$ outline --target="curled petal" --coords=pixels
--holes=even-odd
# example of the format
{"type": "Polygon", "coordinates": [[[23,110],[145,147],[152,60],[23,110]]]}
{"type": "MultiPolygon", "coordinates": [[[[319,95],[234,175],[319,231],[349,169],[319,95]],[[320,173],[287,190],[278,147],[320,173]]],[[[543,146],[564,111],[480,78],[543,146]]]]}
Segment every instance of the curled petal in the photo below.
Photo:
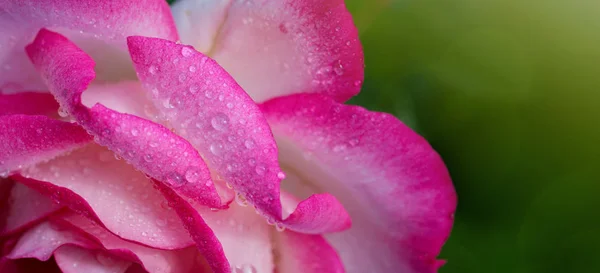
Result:
{"type": "Polygon", "coordinates": [[[307,92],[328,95],[339,101],[345,101],[359,92],[362,84],[364,69],[363,51],[351,15],[346,8],[343,0],[282,0],[230,1],[182,0],[174,4],[173,13],[177,24],[181,32],[183,43],[194,45],[202,52],[212,57],[230,73],[250,95],[255,100],[259,102],[282,95],[307,92]]]}
{"type": "Polygon", "coordinates": [[[168,201],[170,206],[176,211],[183,223],[189,234],[196,244],[197,249],[203,256],[214,273],[227,273],[231,272],[229,263],[224,253],[223,248],[219,240],[215,235],[212,230],[205,222],[196,209],[189,203],[183,199],[170,188],[161,183],[157,182],[155,185],[163,194],[168,201]]]}
{"type": "Polygon", "coordinates": [[[91,138],[82,128],[77,125],[52,119],[45,116],[11,115],[0,116],[0,176],[6,176],[11,172],[42,161],[48,160],[82,146],[90,142],[91,138]]]}
{"type": "Polygon", "coordinates": [[[0,194],[0,222],[0,235],[12,234],[38,223],[50,215],[59,211],[62,207],[47,197],[30,188],[19,183],[11,182],[10,191],[4,197],[0,194]]]}
{"type": "Polygon", "coordinates": [[[206,165],[196,150],[184,139],[174,134],[167,128],[157,123],[128,114],[123,114],[110,109],[98,103],[90,109],[81,103],[81,95],[95,75],[94,69],[94,61],[80,49],[61,35],[47,30],[41,30],[33,43],[27,47],[27,51],[34,64],[48,84],[49,89],[66,112],[74,117],[76,121],[95,137],[97,143],[106,146],[140,170],[152,177],[168,184],[182,194],[191,198],[204,205],[221,208],[226,207],[221,201],[206,165]]]}
{"type": "Polygon", "coordinates": [[[97,145],[91,145],[67,155],[22,171],[20,176],[14,176],[13,178],[37,190],[43,194],[91,219],[96,221],[122,238],[157,248],[168,249],[177,249],[187,247],[193,244],[187,235],[176,214],[168,208],[166,201],[153,187],[153,183],[141,173],[137,171],[130,165],[116,159],[113,153],[97,145]]]}
{"type": "Polygon", "coordinates": [[[24,46],[30,42],[40,28],[51,28],[64,34],[77,41],[80,46],[84,46],[86,50],[93,51],[96,57],[102,57],[102,69],[107,78],[117,78],[122,77],[122,61],[125,50],[125,42],[124,37],[131,35],[144,35],[169,39],[178,40],[178,35],[169,8],[166,2],[162,0],[142,0],[138,1],[118,0],[101,0],[97,1],[83,0],[29,0],[19,1],[8,0],[0,2],[0,24],[2,28],[0,35],[0,66],[2,70],[0,74],[0,89],[9,81],[18,85],[17,89],[42,88],[42,83],[23,51],[24,46]]]}
{"type": "Polygon", "coordinates": [[[59,106],[53,96],[47,93],[27,92],[12,94],[0,94],[0,115],[24,114],[25,115],[49,115],[56,114],[59,106]]]}
{"type": "Polygon", "coordinates": [[[342,105],[325,96],[305,94],[282,97],[266,102],[262,106],[280,147],[282,164],[293,168],[281,186],[298,189],[305,188],[304,195],[323,191],[332,193],[345,205],[353,219],[353,227],[347,231],[326,236],[339,253],[348,272],[436,272],[440,264],[435,260],[451,230],[456,203],[456,198],[453,186],[443,161],[423,138],[389,114],[371,112],[359,107],[342,105]]]}
{"type": "Polygon", "coordinates": [[[280,199],[279,182],[284,176],[280,169],[277,158],[277,148],[270,129],[259,108],[229,74],[213,60],[194,50],[190,47],[159,39],[135,36],[128,39],[131,54],[138,75],[145,86],[151,90],[155,104],[172,123],[176,131],[187,139],[196,147],[211,169],[220,175],[244,198],[252,204],[269,219],[291,229],[311,233],[319,233],[337,231],[347,228],[350,222],[347,213],[334,197],[325,195],[314,196],[306,200],[290,218],[283,220],[280,199]]]}

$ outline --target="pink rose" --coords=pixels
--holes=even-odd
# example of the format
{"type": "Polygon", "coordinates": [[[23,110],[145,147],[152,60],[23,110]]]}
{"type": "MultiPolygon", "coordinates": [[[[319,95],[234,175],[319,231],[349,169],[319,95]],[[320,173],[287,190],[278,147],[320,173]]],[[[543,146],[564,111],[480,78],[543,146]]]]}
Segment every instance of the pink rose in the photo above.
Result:
{"type": "Polygon", "coordinates": [[[234,0],[226,1],[180,0],[171,11],[164,0],[1,0],[0,5],[0,175],[0,272],[189,272],[292,273],[343,272],[356,273],[375,272],[434,273],[443,262],[435,260],[450,231],[457,199],[444,163],[426,141],[389,114],[372,112],[342,103],[359,92],[363,78],[363,53],[354,24],[342,0],[234,0]]]}

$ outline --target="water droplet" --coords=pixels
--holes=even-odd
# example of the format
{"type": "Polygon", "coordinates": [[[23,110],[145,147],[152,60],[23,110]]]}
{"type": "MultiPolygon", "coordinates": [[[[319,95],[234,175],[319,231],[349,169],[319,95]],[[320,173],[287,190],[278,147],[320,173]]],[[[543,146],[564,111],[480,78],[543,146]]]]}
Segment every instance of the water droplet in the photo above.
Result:
{"type": "Polygon", "coordinates": [[[195,72],[197,70],[196,67],[192,65],[193,66],[189,66],[188,70],[191,72],[195,72]]]}
{"type": "Polygon", "coordinates": [[[361,80],[356,80],[354,83],[354,85],[358,87],[359,86],[363,83],[362,82],[361,80]]]}
{"type": "Polygon", "coordinates": [[[242,264],[244,265],[236,266],[235,269],[234,273],[257,273],[257,271],[255,267],[251,264],[242,264]]]}
{"type": "Polygon", "coordinates": [[[346,44],[348,46],[352,45],[351,44],[351,41],[347,41],[346,44]]]}
{"type": "Polygon", "coordinates": [[[116,160],[121,160],[121,157],[117,154],[115,152],[114,156],[116,160]]]}
{"type": "Polygon", "coordinates": [[[141,234],[144,238],[145,237],[148,235],[146,232],[142,232],[141,234]]]}
{"type": "Polygon", "coordinates": [[[279,173],[278,171],[277,177],[280,179],[285,179],[286,176],[285,173],[280,171],[279,173]]]}
{"type": "Polygon", "coordinates": [[[167,99],[163,100],[162,104],[164,108],[170,109],[173,108],[173,107],[170,102],[170,98],[165,98],[167,99]]]}
{"type": "Polygon", "coordinates": [[[247,200],[242,194],[238,193],[237,192],[235,199],[236,203],[241,206],[244,207],[248,206],[248,204],[247,200]]]}
{"type": "Polygon", "coordinates": [[[144,160],[147,162],[152,162],[153,160],[153,158],[151,154],[147,154],[144,156],[144,160]]]}
{"type": "Polygon", "coordinates": [[[214,96],[214,95],[213,91],[209,90],[206,90],[205,93],[205,97],[211,99],[209,98],[213,98],[214,96]]]}
{"type": "Polygon", "coordinates": [[[103,252],[98,252],[96,256],[97,261],[101,264],[105,266],[111,266],[115,264],[115,259],[112,257],[108,255],[103,252]]]}
{"type": "Polygon", "coordinates": [[[359,139],[351,139],[349,142],[350,145],[354,147],[355,146],[359,144],[359,139]]]}
{"type": "Polygon", "coordinates": [[[277,231],[282,232],[286,229],[285,226],[284,227],[281,223],[277,223],[276,225],[275,223],[275,227],[277,231]]]}
{"type": "Polygon", "coordinates": [[[335,31],[338,32],[341,30],[341,27],[337,26],[336,28],[335,26],[335,31]]]}
{"type": "Polygon", "coordinates": [[[252,158],[248,160],[248,164],[252,166],[256,165],[256,160],[253,158],[252,158]]]}
{"type": "Polygon", "coordinates": [[[156,66],[152,65],[148,68],[149,73],[153,74],[153,75],[157,73],[158,69],[156,66]]]}
{"type": "Polygon", "coordinates": [[[189,87],[189,90],[191,94],[194,94],[198,92],[199,88],[197,85],[193,85],[189,87]]]}
{"type": "Polygon", "coordinates": [[[259,165],[255,167],[255,170],[258,175],[264,175],[266,173],[267,169],[267,167],[263,165],[259,165]]]}
{"type": "Polygon", "coordinates": [[[191,168],[187,170],[185,174],[185,178],[188,182],[193,183],[194,183],[198,181],[200,177],[200,173],[195,169],[193,168],[191,168]]]}
{"type": "Polygon", "coordinates": [[[346,149],[346,145],[344,144],[338,144],[340,145],[336,145],[333,147],[333,151],[336,152],[340,152],[345,150],[346,149]]]}
{"type": "Polygon", "coordinates": [[[59,107],[58,112],[59,116],[64,118],[68,116],[68,112],[64,109],[65,108],[59,107]]]}
{"type": "Polygon", "coordinates": [[[343,70],[343,66],[339,60],[334,66],[333,69],[336,74],[341,76],[341,74],[342,76],[344,72],[343,70]]]}
{"type": "Polygon", "coordinates": [[[221,154],[223,149],[223,145],[219,143],[212,143],[209,148],[212,154],[213,153],[215,155],[219,155],[221,154]]]}
{"type": "Polygon", "coordinates": [[[184,183],[184,181],[179,173],[174,172],[170,174],[169,174],[167,178],[167,180],[171,185],[175,187],[179,187],[183,185],[184,183]]]}
{"type": "Polygon", "coordinates": [[[255,147],[255,143],[252,139],[249,139],[245,140],[244,144],[247,149],[251,149],[255,147]]]}
{"type": "Polygon", "coordinates": [[[181,52],[182,56],[186,57],[190,57],[193,53],[193,50],[191,48],[187,47],[183,47],[181,50],[181,52]]]}
{"type": "Polygon", "coordinates": [[[233,103],[230,102],[226,104],[227,108],[232,109],[234,107],[233,103]]]}
{"type": "Polygon", "coordinates": [[[150,141],[149,146],[155,148],[159,146],[160,145],[156,142],[151,142],[150,141]]]}
{"type": "Polygon", "coordinates": [[[182,83],[186,81],[187,77],[185,74],[180,74],[178,78],[180,80],[178,81],[182,83]]]}
{"type": "Polygon", "coordinates": [[[212,118],[211,123],[213,128],[219,131],[227,131],[229,128],[229,119],[227,115],[223,113],[219,112],[212,118]]]}
{"type": "Polygon", "coordinates": [[[131,128],[131,134],[134,136],[138,136],[139,132],[137,129],[133,128],[132,130],[131,128]]]}
{"type": "Polygon", "coordinates": [[[166,226],[167,222],[166,220],[161,219],[157,219],[156,222],[157,226],[162,227],[166,226]]]}

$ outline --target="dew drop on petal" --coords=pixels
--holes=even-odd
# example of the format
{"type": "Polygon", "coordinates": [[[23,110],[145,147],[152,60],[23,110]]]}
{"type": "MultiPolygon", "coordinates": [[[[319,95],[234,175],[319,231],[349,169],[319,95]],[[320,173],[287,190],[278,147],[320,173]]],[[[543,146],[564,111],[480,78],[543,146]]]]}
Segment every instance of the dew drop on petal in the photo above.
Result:
{"type": "Polygon", "coordinates": [[[191,48],[187,47],[183,47],[181,51],[182,56],[186,57],[190,57],[193,53],[193,50],[191,48]]]}
{"type": "Polygon", "coordinates": [[[255,147],[255,144],[253,140],[252,139],[248,139],[246,140],[245,140],[244,144],[247,149],[251,149],[255,147]]]}
{"type": "Polygon", "coordinates": [[[211,124],[213,128],[219,131],[227,131],[229,128],[229,118],[226,114],[220,112],[216,114],[215,114],[211,120],[211,124]]]}
{"type": "Polygon", "coordinates": [[[236,203],[241,206],[244,207],[248,206],[248,204],[247,200],[242,194],[238,193],[237,192],[235,199],[236,203]]]}
{"type": "Polygon", "coordinates": [[[255,267],[251,264],[242,264],[244,265],[236,266],[235,269],[234,273],[257,273],[257,271],[255,267]]]}
{"type": "Polygon", "coordinates": [[[191,168],[187,170],[185,174],[185,178],[188,182],[193,183],[194,183],[198,181],[200,177],[200,173],[195,169],[193,168],[191,168]]]}
{"type": "Polygon", "coordinates": [[[277,177],[280,179],[285,179],[286,176],[285,173],[280,171],[279,173],[278,171],[277,177]]]}

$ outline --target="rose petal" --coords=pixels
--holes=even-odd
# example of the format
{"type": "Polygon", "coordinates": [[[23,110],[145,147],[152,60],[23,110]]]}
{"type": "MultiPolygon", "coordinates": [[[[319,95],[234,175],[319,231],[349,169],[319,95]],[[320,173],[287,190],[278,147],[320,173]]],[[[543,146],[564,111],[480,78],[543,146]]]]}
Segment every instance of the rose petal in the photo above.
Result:
{"type": "Polygon", "coordinates": [[[228,209],[215,212],[209,211],[205,208],[196,207],[202,217],[214,232],[216,236],[221,243],[225,254],[231,266],[237,269],[233,272],[273,272],[274,266],[273,246],[271,241],[271,233],[275,229],[268,225],[261,216],[257,215],[251,207],[236,206],[232,206],[228,209]]]}
{"type": "Polygon", "coordinates": [[[17,232],[25,228],[35,225],[48,216],[60,210],[62,207],[43,195],[19,183],[13,183],[10,191],[4,199],[0,194],[0,200],[6,202],[1,206],[0,219],[0,235],[4,236],[5,235],[17,232]]]}
{"type": "Polygon", "coordinates": [[[52,115],[56,114],[59,106],[58,104],[52,95],[46,93],[26,92],[15,94],[0,94],[0,115],[24,114],[27,115],[52,115]]]}
{"type": "Polygon", "coordinates": [[[277,273],[315,273],[319,272],[344,273],[344,267],[339,257],[336,252],[322,236],[318,235],[312,235],[302,234],[291,231],[277,233],[276,238],[279,259],[277,266],[277,273]]]}
{"type": "Polygon", "coordinates": [[[456,204],[456,197],[450,178],[442,160],[426,141],[391,115],[367,111],[359,107],[342,105],[329,98],[317,95],[293,95],[268,101],[262,107],[274,133],[281,151],[280,157],[282,164],[290,168],[290,178],[297,176],[297,183],[310,183],[316,192],[322,191],[331,192],[341,200],[352,216],[354,225],[349,231],[326,236],[337,250],[349,272],[435,272],[437,265],[435,259],[450,232],[456,204]]]}
{"type": "Polygon", "coordinates": [[[310,0],[212,1],[182,0],[174,4],[173,13],[184,43],[196,46],[199,50],[212,57],[230,73],[250,95],[256,101],[262,101],[282,95],[305,92],[326,94],[340,101],[344,101],[357,94],[362,84],[364,69],[363,51],[351,15],[347,10],[343,0],[310,0]]]}
{"type": "Polygon", "coordinates": [[[297,211],[288,219],[282,220],[279,196],[279,181],[285,176],[280,170],[277,159],[277,148],[267,123],[258,107],[226,72],[214,61],[189,47],[160,39],[135,36],[127,38],[134,65],[143,84],[151,90],[156,107],[167,116],[177,132],[186,138],[196,147],[211,169],[221,176],[262,213],[271,220],[294,230],[312,233],[319,233],[342,230],[349,226],[349,219],[343,207],[331,196],[323,195],[315,196],[303,202],[297,211]]]}
{"type": "Polygon", "coordinates": [[[82,146],[90,141],[91,137],[81,128],[75,124],[68,123],[52,119],[44,116],[12,115],[0,116],[0,177],[8,175],[11,172],[26,166],[52,158],[82,146]]]}
{"type": "Polygon", "coordinates": [[[88,237],[83,234],[70,232],[65,231],[66,227],[48,222],[44,222],[24,233],[10,253],[5,257],[12,259],[34,258],[42,261],[46,261],[50,259],[57,248],[65,244],[77,245],[90,249],[94,249],[98,248],[98,244],[93,239],[88,237]]]}
{"type": "Polygon", "coordinates": [[[108,147],[139,170],[160,181],[167,183],[172,187],[177,188],[177,192],[194,199],[204,205],[222,208],[227,207],[222,202],[211,179],[210,172],[196,150],[184,139],[174,134],[167,128],[159,124],[132,115],[119,113],[98,104],[91,108],[85,107],[81,102],[81,95],[95,75],[93,68],[95,63],[91,58],[61,35],[45,30],[41,30],[33,43],[25,48],[34,64],[48,83],[49,90],[57,99],[65,111],[70,114],[89,132],[95,136],[97,143],[108,147]]]}
{"type": "Polygon", "coordinates": [[[63,273],[77,273],[81,272],[90,273],[124,273],[131,264],[130,262],[108,256],[101,251],[93,251],[70,245],[65,245],[54,251],[54,256],[57,264],[61,269],[63,273]]]}
{"type": "Polygon", "coordinates": [[[176,214],[168,209],[166,201],[153,187],[153,183],[146,177],[131,166],[114,158],[113,153],[97,145],[89,145],[70,154],[22,171],[22,177],[15,177],[15,179],[33,187],[46,189],[51,197],[75,210],[81,211],[92,219],[97,219],[109,230],[123,238],[158,248],[167,249],[176,249],[186,247],[193,244],[178,220],[176,214]],[[57,191],[71,192],[80,203],[66,197],[57,199],[61,195],[55,195],[57,191]],[[49,183],[40,183],[44,181],[49,183]]]}
{"type": "Polygon", "coordinates": [[[229,263],[223,251],[223,248],[219,240],[208,225],[204,221],[196,209],[183,199],[170,188],[160,182],[156,182],[155,185],[163,194],[168,201],[170,206],[176,211],[193,240],[194,240],[199,251],[204,257],[214,273],[230,273],[231,271],[229,263]]]}
{"type": "Polygon", "coordinates": [[[178,40],[178,35],[169,8],[166,2],[162,0],[142,0],[138,1],[120,0],[85,1],[77,0],[31,0],[19,1],[10,0],[0,2],[0,25],[4,27],[0,37],[0,70],[0,88],[9,81],[17,84],[19,89],[38,89],[44,87],[23,51],[24,46],[30,42],[40,28],[49,27],[79,41],[79,45],[94,53],[94,57],[102,57],[102,67],[109,77],[122,77],[121,73],[115,75],[114,70],[123,71],[121,61],[125,48],[124,37],[131,35],[144,35],[169,39],[178,40]]]}
{"type": "Polygon", "coordinates": [[[66,214],[60,220],[65,221],[70,224],[72,229],[76,229],[81,232],[84,232],[98,239],[105,249],[109,250],[115,255],[120,253],[119,257],[138,263],[149,272],[174,273],[191,273],[200,271],[202,264],[201,257],[195,247],[186,248],[177,250],[163,250],[150,248],[122,240],[95,223],[85,218],[75,214],[66,214]]]}

